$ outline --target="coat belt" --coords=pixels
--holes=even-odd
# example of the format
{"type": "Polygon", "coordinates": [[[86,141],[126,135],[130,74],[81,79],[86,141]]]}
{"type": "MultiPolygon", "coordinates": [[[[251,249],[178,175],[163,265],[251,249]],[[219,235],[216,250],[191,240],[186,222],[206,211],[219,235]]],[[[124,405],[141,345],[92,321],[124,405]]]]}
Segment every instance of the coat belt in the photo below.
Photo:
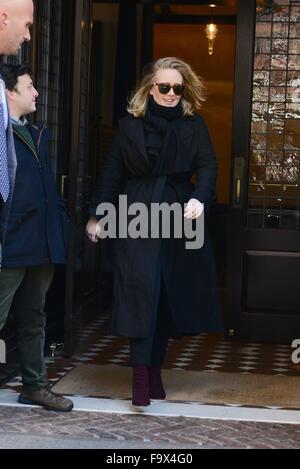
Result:
{"type": "Polygon", "coordinates": [[[177,194],[178,200],[180,200],[178,193],[174,184],[177,182],[190,182],[193,172],[186,172],[184,173],[177,173],[172,175],[168,175],[156,176],[157,175],[149,176],[144,176],[129,178],[129,181],[137,181],[141,182],[144,181],[155,180],[155,182],[151,199],[150,203],[159,203],[163,200],[161,200],[165,186],[168,182],[174,189],[177,194]]]}

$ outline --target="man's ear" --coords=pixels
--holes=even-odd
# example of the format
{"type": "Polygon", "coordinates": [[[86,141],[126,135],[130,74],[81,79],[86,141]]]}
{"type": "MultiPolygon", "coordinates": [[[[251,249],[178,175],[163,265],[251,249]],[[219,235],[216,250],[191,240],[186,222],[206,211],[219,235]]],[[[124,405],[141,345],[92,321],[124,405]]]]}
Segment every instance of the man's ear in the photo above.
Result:
{"type": "Polygon", "coordinates": [[[11,91],[6,89],[6,95],[8,100],[10,101],[14,101],[15,99],[15,91],[11,91]]]}
{"type": "Polygon", "coordinates": [[[4,30],[6,28],[8,21],[8,17],[7,13],[3,12],[1,13],[0,14],[0,30],[4,30]]]}

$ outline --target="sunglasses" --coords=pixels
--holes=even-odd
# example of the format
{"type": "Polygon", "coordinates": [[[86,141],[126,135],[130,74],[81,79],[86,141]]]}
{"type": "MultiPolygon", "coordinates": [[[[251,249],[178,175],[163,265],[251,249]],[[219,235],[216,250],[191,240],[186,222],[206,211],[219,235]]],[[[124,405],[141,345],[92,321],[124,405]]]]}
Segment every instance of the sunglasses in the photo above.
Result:
{"type": "Polygon", "coordinates": [[[175,95],[179,96],[183,94],[184,89],[184,85],[182,84],[175,84],[172,86],[168,83],[154,83],[153,86],[158,86],[158,89],[161,94],[165,95],[169,93],[171,89],[172,89],[175,95]]]}

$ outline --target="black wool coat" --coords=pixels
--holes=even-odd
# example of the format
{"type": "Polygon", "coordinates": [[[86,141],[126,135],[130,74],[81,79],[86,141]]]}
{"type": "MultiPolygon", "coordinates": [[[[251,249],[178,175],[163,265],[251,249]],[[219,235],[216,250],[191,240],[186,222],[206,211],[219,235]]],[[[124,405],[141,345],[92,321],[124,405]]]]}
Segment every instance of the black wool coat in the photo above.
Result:
{"type": "MultiPolygon", "coordinates": [[[[113,240],[113,255],[114,299],[111,328],[113,334],[131,337],[145,337],[149,335],[155,307],[159,293],[160,284],[157,280],[160,271],[163,277],[174,322],[176,326],[177,335],[189,335],[205,332],[216,332],[222,330],[219,297],[213,252],[208,234],[205,227],[205,241],[202,249],[185,250],[186,239],[119,239],[113,240]]],[[[117,206],[120,193],[128,196],[128,204],[135,202],[142,202],[148,206],[152,202],[179,202],[183,205],[191,198],[195,198],[204,203],[206,213],[214,198],[217,169],[217,165],[208,131],[204,121],[200,116],[183,117],[174,123],[177,139],[180,143],[180,152],[172,159],[165,160],[162,153],[154,168],[150,165],[146,149],[143,119],[128,116],[120,121],[118,132],[101,174],[90,211],[90,215],[96,215],[97,204],[109,202],[117,206]],[[194,172],[197,177],[196,185],[192,184],[191,179],[194,172]]]]}

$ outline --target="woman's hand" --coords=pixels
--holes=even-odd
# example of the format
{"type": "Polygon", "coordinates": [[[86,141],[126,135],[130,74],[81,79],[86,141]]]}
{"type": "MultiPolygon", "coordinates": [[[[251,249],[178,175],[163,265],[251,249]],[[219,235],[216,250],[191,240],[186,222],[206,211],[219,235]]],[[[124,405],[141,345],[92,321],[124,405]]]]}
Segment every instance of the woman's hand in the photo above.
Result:
{"type": "Polygon", "coordinates": [[[204,209],[204,205],[198,200],[196,199],[190,199],[185,209],[184,216],[185,218],[190,219],[196,219],[200,217],[204,209]]]}
{"type": "Polygon", "coordinates": [[[99,238],[100,230],[100,225],[95,217],[91,217],[88,222],[86,228],[86,233],[90,241],[94,242],[92,243],[97,243],[99,238]]]}

